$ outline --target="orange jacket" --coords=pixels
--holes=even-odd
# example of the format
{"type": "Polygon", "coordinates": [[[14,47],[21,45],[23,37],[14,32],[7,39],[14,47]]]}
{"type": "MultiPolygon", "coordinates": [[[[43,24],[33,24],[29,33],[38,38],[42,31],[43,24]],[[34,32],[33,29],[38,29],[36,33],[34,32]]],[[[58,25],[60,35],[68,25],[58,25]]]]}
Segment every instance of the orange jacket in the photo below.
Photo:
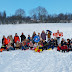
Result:
{"type": "Polygon", "coordinates": [[[4,38],[4,44],[7,45],[10,41],[10,39],[8,39],[4,38]]]}
{"type": "Polygon", "coordinates": [[[15,42],[20,41],[19,36],[14,36],[14,42],[17,43],[15,42]]]}

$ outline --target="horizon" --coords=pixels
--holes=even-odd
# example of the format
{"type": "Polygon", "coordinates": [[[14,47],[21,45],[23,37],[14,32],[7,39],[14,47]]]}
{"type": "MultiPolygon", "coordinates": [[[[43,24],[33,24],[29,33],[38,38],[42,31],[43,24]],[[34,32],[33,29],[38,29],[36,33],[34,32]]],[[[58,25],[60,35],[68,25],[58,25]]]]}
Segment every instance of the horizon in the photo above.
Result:
{"type": "Polygon", "coordinates": [[[12,0],[11,1],[9,0],[5,0],[7,1],[1,0],[0,3],[0,12],[6,11],[7,16],[11,16],[14,15],[16,10],[21,8],[22,10],[23,8],[26,13],[26,16],[29,16],[30,9],[31,10],[39,6],[41,6],[45,8],[46,8],[46,9],[48,12],[48,14],[57,14],[61,13],[65,14],[68,13],[72,13],[72,8],[71,10],[72,4],[71,5],[72,1],[70,0],[65,0],[61,1],[63,0],[57,1],[59,0],[53,0],[55,1],[51,0],[50,1],[48,0],[43,0],[45,1],[39,0],[29,0],[31,1],[25,0],[14,0],[16,1],[12,0]]]}

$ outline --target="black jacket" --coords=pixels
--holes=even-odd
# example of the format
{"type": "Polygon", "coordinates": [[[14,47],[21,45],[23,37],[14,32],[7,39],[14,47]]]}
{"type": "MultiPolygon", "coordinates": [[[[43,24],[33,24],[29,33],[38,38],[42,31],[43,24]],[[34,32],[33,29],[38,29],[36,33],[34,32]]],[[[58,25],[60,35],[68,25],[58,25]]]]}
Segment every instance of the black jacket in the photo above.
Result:
{"type": "Polygon", "coordinates": [[[24,35],[19,36],[21,37],[21,42],[26,39],[26,36],[24,35]]]}

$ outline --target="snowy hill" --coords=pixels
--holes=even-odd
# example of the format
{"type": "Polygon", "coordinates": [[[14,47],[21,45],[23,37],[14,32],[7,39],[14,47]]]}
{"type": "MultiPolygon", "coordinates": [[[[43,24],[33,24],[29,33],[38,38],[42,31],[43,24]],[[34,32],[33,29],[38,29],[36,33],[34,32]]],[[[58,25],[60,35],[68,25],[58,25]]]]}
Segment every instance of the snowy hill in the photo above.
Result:
{"type": "MultiPolygon", "coordinates": [[[[72,72],[72,52],[65,53],[57,52],[55,48],[54,50],[47,51],[45,50],[41,53],[37,53],[31,50],[21,51],[23,50],[8,51],[10,52],[5,51],[1,52],[0,55],[0,72],[72,72]]],[[[40,32],[40,34],[42,30],[46,30],[45,31],[48,29],[52,31],[53,32],[57,32],[55,31],[60,30],[64,34],[63,38],[67,39],[68,38],[72,38],[72,24],[68,23],[70,24],[65,23],[67,24],[27,24],[11,25],[0,25],[0,47],[1,45],[1,40],[3,35],[5,35],[7,37],[9,35],[13,35],[14,37],[15,33],[18,33],[19,37],[23,31],[26,36],[29,34],[32,35],[33,31],[36,31],[36,33],[40,32]]]]}
{"type": "Polygon", "coordinates": [[[71,52],[67,53],[64,53],[58,52],[55,50],[51,51],[53,50],[49,51],[44,51],[41,53],[37,53],[33,51],[29,50],[24,51],[18,50],[15,51],[5,52],[0,53],[0,72],[72,72],[72,53],[71,52]]]}

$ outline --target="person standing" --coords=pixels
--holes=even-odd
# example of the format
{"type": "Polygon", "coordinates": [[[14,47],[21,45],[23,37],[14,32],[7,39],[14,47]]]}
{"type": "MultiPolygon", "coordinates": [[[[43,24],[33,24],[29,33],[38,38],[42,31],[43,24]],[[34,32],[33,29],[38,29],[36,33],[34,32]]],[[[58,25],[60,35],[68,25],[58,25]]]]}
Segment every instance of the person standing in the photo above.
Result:
{"type": "Polygon", "coordinates": [[[21,39],[21,42],[25,40],[26,38],[26,36],[22,33],[21,37],[20,35],[21,39]]]}
{"type": "Polygon", "coordinates": [[[15,42],[20,41],[19,37],[16,32],[14,38],[14,43],[17,43],[15,42]]]}
{"type": "Polygon", "coordinates": [[[41,36],[42,40],[46,40],[46,32],[45,34],[44,29],[41,34],[41,36]]]}

